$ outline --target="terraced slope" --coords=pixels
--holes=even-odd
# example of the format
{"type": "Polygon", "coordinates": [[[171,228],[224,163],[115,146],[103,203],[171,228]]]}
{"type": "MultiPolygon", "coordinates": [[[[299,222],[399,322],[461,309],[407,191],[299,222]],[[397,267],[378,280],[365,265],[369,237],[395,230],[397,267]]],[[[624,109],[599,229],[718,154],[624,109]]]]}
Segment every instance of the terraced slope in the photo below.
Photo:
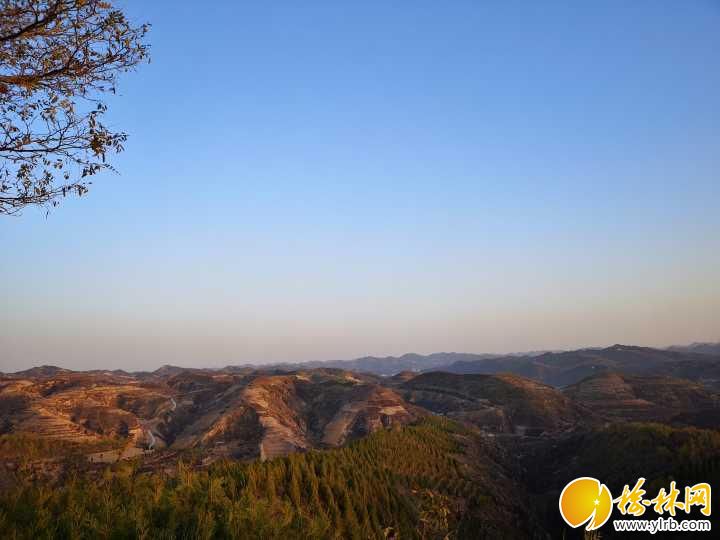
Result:
{"type": "Polygon", "coordinates": [[[488,431],[499,433],[534,434],[559,431],[579,425],[591,416],[588,411],[584,411],[558,390],[530,379],[510,374],[484,375],[462,375],[447,373],[432,372],[419,375],[401,384],[399,388],[406,400],[436,413],[475,424],[488,431]]]}
{"type": "Polygon", "coordinates": [[[413,421],[425,413],[409,405],[395,392],[376,383],[376,377],[355,375],[345,371],[324,369],[297,373],[255,372],[241,375],[195,370],[176,371],[168,369],[165,378],[154,375],[137,379],[109,374],[68,372],[43,368],[37,377],[29,379],[16,376],[0,378],[0,433],[25,433],[41,437],[77,442],[120,441],[123,448],[116,453],[95,456],[101,461],[136,455],[138,450],[176,450],[200,448],[208,460],[225,457],[266,459],[319,447],[335,447],[378,430],[413,421]]]}
{"type": "MultiPolygon", "coordinates": [[[[393,391],[373,383],[364,381],[347,372],[322,370],[278,375],[257,374],[243,379],[221,376],[196,382],[189,392],[180,396],[180,414],[173,415],[173,422],[168,427],[172,448],[209,447],[217,454],[238,457],[260,457],[265,459],[318,447],[334,447],[356,438],[397,423],[405,424],[424,414],[416,408],[408,405],[393,391]],[[201,384],[216,387],[209,393],[201,384]],[[195,413],[188,418],[182,414],[185,410],[195,413]]],[[[170,381],[171,386],[178,381],[170,381]]]]}
{"type": "Polygon", "coordinates": [[[58,372],[54,377],[46,376],[35,379],[0,379],[0,408],[3,432],[26,433],[42,437],[75,442],[95,442],[105,439],[125,439],[128,445],[140,445],[145,443],[152,433],[147,425],[167,406],[169,396],[160,388],[147,388],[130,379],[65,372],[58,372]]]}
{"type": "Polygon", "coordinates": [[[712,423],[720,419],[720,397],[702,385],[687,380],[662,376],[635,376],[609,372],[589,377],[565,389],[563,394],[591,409],[604,418],[615,421],[646,421],[693,424],[712,423]]]}

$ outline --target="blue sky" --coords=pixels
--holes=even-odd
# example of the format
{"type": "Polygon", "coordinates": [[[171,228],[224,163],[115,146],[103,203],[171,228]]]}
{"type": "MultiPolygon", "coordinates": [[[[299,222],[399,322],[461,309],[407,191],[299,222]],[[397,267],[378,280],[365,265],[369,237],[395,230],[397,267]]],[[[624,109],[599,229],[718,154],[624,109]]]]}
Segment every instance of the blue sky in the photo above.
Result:
{"type": "Polygon", "coordinates": [[[48,216],[35,209],[0,223],[2,316],[0,371],[47,363],[76,367],[150,368],[166,363],[201,366],[442,351],[496,352],[627,343],[658,345],[720,338],[720,91],[720,4],[714,0],[569,2],[458,1],[450,2],[142,2],[128,0],[120,4],[135,22],[151,22],[152,63],[122,78],[119,95],[110,101],[111,124],[130,133],[126,151],[112,160],[121,174],[100,176],[86,198],[67,201],[48,216]]]}

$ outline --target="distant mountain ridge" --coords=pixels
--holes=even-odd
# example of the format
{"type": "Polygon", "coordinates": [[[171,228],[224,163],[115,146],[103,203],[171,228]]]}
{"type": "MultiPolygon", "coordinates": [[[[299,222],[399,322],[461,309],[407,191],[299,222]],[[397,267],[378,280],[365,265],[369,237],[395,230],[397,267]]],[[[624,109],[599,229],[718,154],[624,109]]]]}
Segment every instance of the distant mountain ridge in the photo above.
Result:
{"type": "Polygon", "coordinates": [[[678,345],[670,347],[667,349],[679,352],[688,352],[701,354],[720,355],[720,341],[718,342],[698,342],[687,345],[678,345]]]}
{"type": "MultiPolygon", "coordinates": [[[[86,373],[145,378],[173,376],[183,372],[246,374],[258,370],[269,373],[281,373],[306,369],[336,369],[389,377],[404,372],[418,372],[441,371],[464,374],[493,374],[506,372],[524,376],[555,386],[564,386],[575,383],[588,376],[608,370],[640,375],[647,374],[675,376],[695,380],[709,380],[720,389],[720,344],[710,342],[670,347],[665,349],[616,344],[605,348],[586,348],[568,351],[544,351],[502,354],[442,352],[425,355],[410,353],[399,356],[374,357],[370,356],[347,360],[313,361],[293,363],[287,362],[262,365],[229,365],[222,368],[188,368],[166,364],[153,371],[91,370],[86,373]]],[[[6,375],[20,377],[52,377],[60,373],[73,371],[64,368],[44,365],[6,375]]]]}
{"type": "Polygon", "coordinates": [[[711,386],[720,385],[720,356],[690,352],[617,344],[603,349],[584,349],[554,353],[545,353],[534,356],[502,356],[457,362],[446,366],[440,366],[435,370],[461,374],[491,374],[507,372],[523,376],[558,387],[570,385],[590,376],[607,371],[614,371],[632,375],[653,375],[680,376],[690,380],[703,382],[711,386]]]}
{"type": "Polygon", "coordinates": [[[273,364],[263,368],[286,370],[330,368],[359,372],[371,373],[383,376],[391,376],[404,371],[410,371],[419,372],[433,369],[456,362],[465,361],[471,361],[493,357],[493,354],[481,354],[446,352],[440,352],[427,355],[422,355],[414,353],[407,353],[398,357],[391,356],[381,357],[368,356],[350,360],[315,361],[309,362],[273,364]]]}
{"type": "Polygon", "coordinates": [[[49,365],[43,365],[30,368],[25,370],[15,372],[11,375],[22,377],[51,377],[64,372],[68,372],[72,371],[55,366],[49,365]]]}

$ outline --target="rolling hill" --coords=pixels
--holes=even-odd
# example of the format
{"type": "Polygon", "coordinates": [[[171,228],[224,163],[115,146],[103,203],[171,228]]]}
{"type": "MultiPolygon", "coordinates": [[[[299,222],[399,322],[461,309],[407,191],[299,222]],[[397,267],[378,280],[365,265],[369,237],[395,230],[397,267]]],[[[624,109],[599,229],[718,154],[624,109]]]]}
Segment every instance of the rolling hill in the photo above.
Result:
{"type": "Polygon", "coordinates": [[[720,357],[692,352],[685,352],[624,345],[616,345],[603,349],[582,349],[574,351],[544,353],[539,355],[521,356],[506,356],[456,362],[435,370],[464,374],[482,373],[487,374],[509,372],[534,379],[558,387],[567,386],[597,373],[609,371],[640,375],[673,375],[682,371],[683,377],[715,386],[720,378],[720,357]]]}
{"type": "Polygon", "coordinates": [[[669,423],[698,424],[708,426],[714,424],[720,427],[717,421],[720,417],[720,396],[716,395],[700,384],[687,380],[663,376],[646,376],[628,375],[611,372],[604,372],[589,377],[564,389],[563,394],[605,419],[612,421],[645,421],[669,423]]]}
{"type": "Polygon", "coordinates": [[[398,388],[407,401],[439,414],[476,425],[487,431],[498,433],[535,434],[560,431],[575,427],[589,419],[590,415],[580,409],[577,404],[554,388],[530,379],[513,374],[475,375],[465,375],[437,372],[421,374],[402,382],[398,388]]]}

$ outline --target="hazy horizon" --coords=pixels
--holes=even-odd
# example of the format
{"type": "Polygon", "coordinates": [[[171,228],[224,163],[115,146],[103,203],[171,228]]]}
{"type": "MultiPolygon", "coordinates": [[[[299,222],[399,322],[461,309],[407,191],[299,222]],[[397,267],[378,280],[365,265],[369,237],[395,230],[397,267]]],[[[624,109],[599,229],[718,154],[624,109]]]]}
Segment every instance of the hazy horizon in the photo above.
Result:
{"type": "Polygon", "coordinates": [[[35,208],[0,223],[1,261],[0,372],[47,364],[80,369],[153,369],[163,364],[194,365],[337,359],[444,351],[506,352],[626,344],[666,347],[720,337],[720,106],[719,33],[720,7],[716,2],[614,1],[581,5],[574,2],[437,2],[286,5],[125,1],[120,5],[134,21],[151,22],[152,63],[121,79],[117,96],[109,101],[108,123],[130,133],[125,152],[112,159],[121,174],[97,176],[87,197],[66,200],[49,214],[35,208]]]}
{"type": "Polygon", "coordinates": [[[50,366],[73,370],[81,371],[97,369],[110,371],[118,369],[130,372],[147,371],[152,371],[166,365],[185,368],[208,369],[218,369],[230,366],[254,366],[261,367],[266,365],[297,364],[312,362],[326,362],[349,361],[368,357],[377,358],[397,358],[410,354],[425,356],[436,354],[461,354],[484,355],[531,355],[546,352],[560,352],[584,349],[602,349],[617,345],[646,347],[660,349],[666,349],[677,346],[685,346],[701,344],[713,344],[720,343],[720,339],[715,340],[709,339],[687,343],[675,343],[667,345],[655,345],[632,343],[612,343],[565,348],[560,347],[539,349],[496,351],[458,351],[454,350],[423,352],[411,350],[396,354],[366,354],[349,357],[335,358],[311,358],[299,360],[295,359],[256,361],[249,360],[224,362],[218,361],[202,364],[192,363],[192,361],[155,363],[149,364],[145,362],[136,365],[142,366],[135,369],[127,367],[127,361],[122,361],[120,365],[110,366],[105,366],[100,363],[92,367],[76,367],[54,363],[39,363],[16,369],[5,369],[4,373],[9,373],[35,367],[50,366]]]}

